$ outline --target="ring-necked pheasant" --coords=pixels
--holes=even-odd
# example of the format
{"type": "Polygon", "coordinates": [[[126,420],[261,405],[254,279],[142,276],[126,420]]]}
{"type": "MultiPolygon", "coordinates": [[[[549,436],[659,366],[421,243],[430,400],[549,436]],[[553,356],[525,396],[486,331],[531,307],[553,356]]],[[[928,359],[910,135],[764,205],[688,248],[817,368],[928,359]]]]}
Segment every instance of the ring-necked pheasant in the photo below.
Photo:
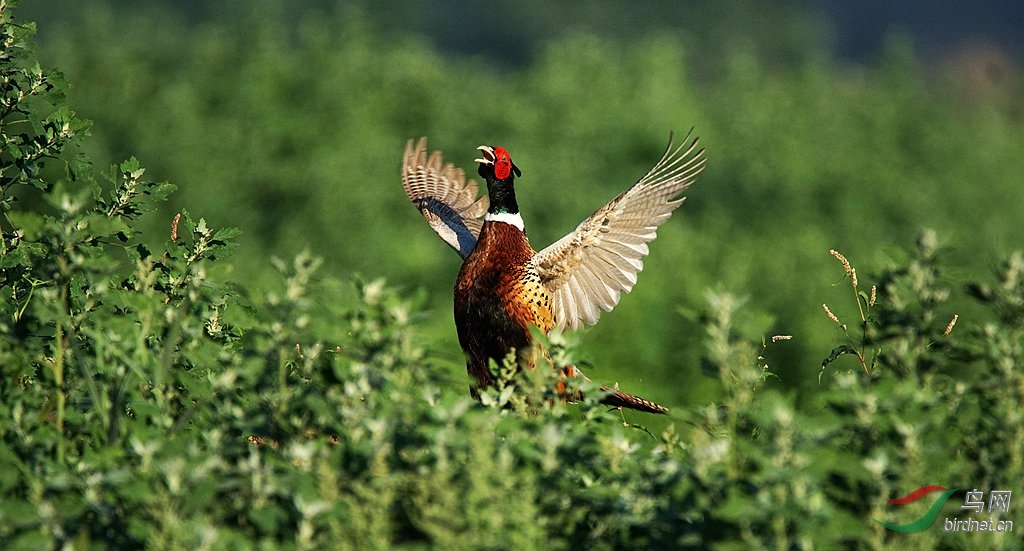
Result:
{"type": "MultiPolygon", "coordinates": [[[[477,198],[476,182],[466,179],[464,171],[443,162],[439,150],[427,155],[426,138],[407,142],[403,167],[403,184],[407,195],[436,232],[464,259],[454,290],[455,320],[460,343],[467,357],[467,369],[473,380],[471,393],[494,383],[489,361],[501,362],[514,348],[521,366],[533,366],[533,351],[530,324],[547,333],[556,327],[565,331],[596,323],[602,311],[610,311],[618,302],[622,293],[631,291],[657,229],[683,201],[682,194],[705,166],[704,150],[688,135],[682,145],[673,148],[671,139],[661,159],[638,182],[592,214],[571,233],[537,253],[527,239],[515,194],[514,179],[522,174],[504,147],[480,146],[483,156],[477,160],[478,174],[486,180],[488,195],[477,198]]],[[[615,389],[601,401],[609,405],[665,414],[667,408],[615,389]]],[[[568,375],[579,375],[574,367],[569,367],[568,375]]]]}

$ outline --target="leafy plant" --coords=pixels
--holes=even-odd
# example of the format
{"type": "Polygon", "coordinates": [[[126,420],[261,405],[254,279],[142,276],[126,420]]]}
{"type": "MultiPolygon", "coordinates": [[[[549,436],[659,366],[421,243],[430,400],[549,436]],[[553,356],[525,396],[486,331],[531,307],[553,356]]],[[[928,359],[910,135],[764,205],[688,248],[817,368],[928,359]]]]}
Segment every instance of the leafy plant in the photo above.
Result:
{"type": "MultiPolygon", "coordinates": [[[[989,490],[1015,488],[1024,477],[1023,374],[1024,260],[1012,252],[991,277],[957,290],[943,274],[955,267],[928,232],[912,250],[876,269],[874,292],[862,293],[853,266],[842,263],[858,304],[857,325],[839,329],[841,343],[810,389],[787,376],[792,347],[803,341],[835,341],[835,331],[764,339],[772,320],[730,292],[713,291],[687,320],[705,336],[691,347],[701,355],[705,382],[676,373],[676,383],[713,389],[713,395],[676,409],[666,425],[637,430],[649,417],[607,410],[585,383],[582,403],[566,404],[553,392],[559,371],[543,364],[523,375],[506,368],[505,386],[484,393],[481,404],[467,397],[465,379],[449,376],[450,355],[423,321],[436,317],[424,292],[399,289],[380,278],[324,276],[319,258],[307,252],[271,261],[272,284],[256,284],[229,256],[242,238],[236,229],[218,229],[185,209],[157,210],[174,186],[152,180],[134,157],[98,176],[81,152],[88,124],[66,107],[65,86],[55,72],[40,70],[32,55],[31,26],[12,19],[10,2],[0,0],[4,115],[0,120],[2,194],[0,284],[0,543],[5,549],[444,548],[747,548],[1020,546],[1011,531],[954,538],[935,527],[915,535],[891,533],[869,519],[900,521],[885,501],[927,483],[989,490]]],[[[552,365],[601,369],[601,362],[583,362],[574,337],[555,335],[547,342],[552,365]]],[[[962,514],[952,503],[943,514],[962,514]]]]}

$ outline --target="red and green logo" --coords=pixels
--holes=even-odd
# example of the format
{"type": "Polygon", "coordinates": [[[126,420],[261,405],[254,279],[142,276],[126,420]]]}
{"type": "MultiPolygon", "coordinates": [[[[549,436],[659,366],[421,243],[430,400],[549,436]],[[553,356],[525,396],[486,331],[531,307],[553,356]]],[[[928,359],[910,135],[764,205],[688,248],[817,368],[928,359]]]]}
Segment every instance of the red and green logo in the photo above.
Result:
{"type": "Polygon", "coordinates": [[[918,488],[901,498],[886,500],[890,503],[897,505],[902,505],[915,502],[934,492],[943,491],[928,510],[919,518],[912,522],[904,524],[893,524],[871,519],[888,529],[903,533],[916,533],[924,530],[933,524],[945,502],[956,492],[957,488],[949,489],[936,485],[929,485],[918,488]]]}

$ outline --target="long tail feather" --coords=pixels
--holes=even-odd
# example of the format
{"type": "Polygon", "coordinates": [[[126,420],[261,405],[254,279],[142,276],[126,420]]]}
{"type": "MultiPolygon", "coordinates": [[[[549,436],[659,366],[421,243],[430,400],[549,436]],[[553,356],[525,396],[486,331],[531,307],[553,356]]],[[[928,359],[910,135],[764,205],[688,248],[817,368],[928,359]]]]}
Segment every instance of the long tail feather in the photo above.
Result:
{"type": "Polygon", "coordinates": [[[614,407],[625,408],[649,413],[662,414],[668,414],[669,410],[665,407],[644,398],[621,391],[617,389],[611,389],[607,387],[601,387],[601,390],[611,391],[611,393],[602,399],[601,403],[614,407]]]}
{"type": "MultiPolygon", "coordinates": [[[[669,414],[669,409],[654,402],[638,396],[624,392],[616,388],[601,386],[599,390],[611,392],[599,401],[603,404],[618,408],[625,408],[643,412],[659,414],[669,414]]],[[[590,381],[574,364],[562,369],[562,377],[581,377],[585,380],[590,381]]],[[[558,394],[572,401],[582,400],[582,396],[578,391],[571,397],[567,396],[567,387],[564,381],[560,381],[557,388],[558,394]]]]}

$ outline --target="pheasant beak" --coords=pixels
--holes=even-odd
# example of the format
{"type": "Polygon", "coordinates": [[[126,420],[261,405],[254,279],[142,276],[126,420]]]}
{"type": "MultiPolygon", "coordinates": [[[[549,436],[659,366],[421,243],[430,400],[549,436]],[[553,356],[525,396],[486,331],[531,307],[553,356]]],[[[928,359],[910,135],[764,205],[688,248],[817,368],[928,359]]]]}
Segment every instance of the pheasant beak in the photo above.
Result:
{"type": "Polygon", "coordinates": [[[494,150],[491,146],[483,145],[476,148],[483,152],[483,158],[479,158],[475,159],[475,162],[483,164],[493,164],[496,158],[494,150]]]}

